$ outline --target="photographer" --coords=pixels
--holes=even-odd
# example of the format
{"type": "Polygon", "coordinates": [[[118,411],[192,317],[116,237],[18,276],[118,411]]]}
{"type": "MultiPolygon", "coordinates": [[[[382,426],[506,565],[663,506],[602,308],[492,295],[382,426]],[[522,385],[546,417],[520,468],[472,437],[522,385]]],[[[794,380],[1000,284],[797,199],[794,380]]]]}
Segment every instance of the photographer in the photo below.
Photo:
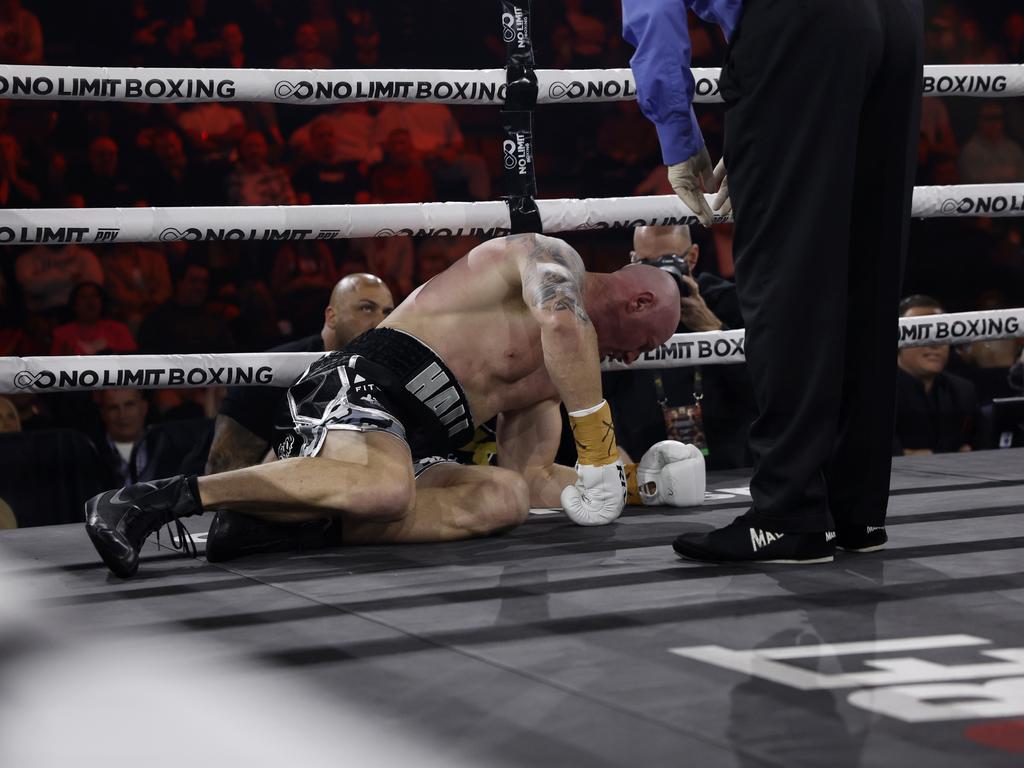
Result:
{"type": "MultiPolygon", "coordinates": [[[[672,439],[695,444],[704,451],[709,469],[728,469],[751,465],[747,444],[749,426],[755,414],[751,388],[745,364],[722,365],[614,372],[604,374],[604,390],[613,410],[620,446],[632,457],[638,457],[659,440],[672,439]]],[[[694,277],[700,247],[692,242],[688,226],[637,227],[631,261],[651,263],[675,274],[680,283],[681,307],[680,333],[714,331],[743,327],[734,284],[707,272],[694,277]]]]}

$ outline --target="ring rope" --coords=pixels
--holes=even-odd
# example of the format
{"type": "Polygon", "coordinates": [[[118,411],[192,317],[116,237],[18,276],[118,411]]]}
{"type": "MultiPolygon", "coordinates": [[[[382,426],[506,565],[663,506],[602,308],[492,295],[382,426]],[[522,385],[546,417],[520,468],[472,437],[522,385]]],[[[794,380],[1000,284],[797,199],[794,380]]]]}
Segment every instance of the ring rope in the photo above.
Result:
{"type": "MultiPolygon", "coordinates": [[[[417,203],[362,205],[244,206],[64,209],[0,209],[0,244],[152,242],[191,241],[327,240],[347,238],[399,236],[500,236],[510,232],[509,208],[504,201],[417,203]]],[[[696,218],[675,195],[604,198],[536,200],[544,233],[584,230],[630,228],[643,225],[697,224],[696,218]]],[[[914,219],[980,216],[1024,216],[1024,183],[1000,184],[915,187],[911,215],[914,219]]],[[[731,221],[730,217],[715,216],[716,223],[731,221]]]]}
{"type": "MultiPolygon", "coordinates": [[[[361,102],[409,102],[455,104],[503,105],[506,97],[506,69],[421,70],[417,69],[333,69],[325,70],[92,67],[0,64],[0,98],[25,100],[120,101],[157,103],[234,102],[266,102],[316,105],[361,102]]],[[[635,81],[629,68],[605,69],[536,69],[539,104],[612,102],[636,99],[635,81]]],[[[1014,97],[1024,95],[1024,64],[992,64],[984,65],[925,65],[922,94],[926,96],[1014,97]]],[[[693,68],[696,104],[722,102],[718,84],[720,68],[693,68]]]]}
{"type": "MultiPolygon", "coordinates": [[[[46,393],[128,387],[154,389],[170,387],[189,388],[212,386],[289,386],[321,353],[246,353],[238,354],[52,356],[48,357],[0,357],[0,393],[46,393]]],[[[1024,337],[1024,308],[934,315],[900,319],[900,348],[933,344],[961,344],[979,341],[1024,337]]],[[[744,329],[726,331],[676,334],[664,345],[645,354],[630,366],[606,360],[601,364],[605,371],[669,368],[744,362],[744,329]]]]}

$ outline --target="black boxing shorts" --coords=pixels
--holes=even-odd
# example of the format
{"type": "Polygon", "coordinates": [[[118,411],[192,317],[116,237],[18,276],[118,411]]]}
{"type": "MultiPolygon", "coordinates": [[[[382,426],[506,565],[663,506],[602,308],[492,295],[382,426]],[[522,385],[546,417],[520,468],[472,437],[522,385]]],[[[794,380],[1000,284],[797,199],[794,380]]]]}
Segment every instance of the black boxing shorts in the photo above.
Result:
{"type": "Polygon", "coordinates": [[[408,443],[414,461],[451,453],[473,437],[474,425],[468,402],[455,376],[432,350],[410,334],[390,328],[377,328],[362,334],[340,350],[328,354],[313,363],[289,389],[286,398],[292,425],[291,432],[278,442],[276,450],[279,457],[318,455],[329,431],[385,432],[408,443]]]}

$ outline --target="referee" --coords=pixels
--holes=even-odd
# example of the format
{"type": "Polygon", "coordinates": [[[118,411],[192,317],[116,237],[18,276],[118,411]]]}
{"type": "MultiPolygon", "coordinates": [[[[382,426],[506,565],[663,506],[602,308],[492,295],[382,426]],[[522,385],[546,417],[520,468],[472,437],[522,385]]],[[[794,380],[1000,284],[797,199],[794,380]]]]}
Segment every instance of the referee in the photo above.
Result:
{"type": "Polygon", "coordinates": [[[686,559],[722,562],[828,562],[837,546],[854,552],[881,549],[884,544],[894,416],[898,306],[906,247],[919,126],[923,36],[921,0],[622,0],[624,38],[637,49],[631,61],[641,110],[656,127],[671,185],[704,225],[711,226],[713,213],[700,191],[718,192],[713,204],[720,214],[733,210],[735,270],[739,303],[746,330],[746,356],[759,412],[749,435],[755,462],[749,511],[725,528],[677,537],[673,548],[686,559]],[[691,106],[694,93],[686,10],[721,27],[730,43],[719,86],[726,105],[724,159],[714,170],[691,106]]]}

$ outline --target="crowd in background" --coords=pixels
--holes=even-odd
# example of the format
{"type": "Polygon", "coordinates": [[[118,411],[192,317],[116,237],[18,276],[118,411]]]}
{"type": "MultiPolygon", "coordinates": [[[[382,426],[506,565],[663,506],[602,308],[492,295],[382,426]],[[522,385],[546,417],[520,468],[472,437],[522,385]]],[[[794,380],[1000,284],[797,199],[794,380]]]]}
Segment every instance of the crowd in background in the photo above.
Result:
{"type": "MultiPolygon", "coordinates": [[[[429,202],[497,199],[502,193],[499,111],[493,107],[374,103],[328,107],[239,103],[165,104],[0,100],[0,206],[7,208],[429,202]]],[[[257,351],[319,331],[330,288],[346,274],[368,272],[382,277],[398,301],[478,243],[474,238],[398,238],[274,243],[183,243],[5,246],[0,251],[0,356],[257,351]]],[[[505,63],[497,3],[440,0],[432,3],[251,0],[110,0],[99,14],[92,5],[0,0],[0,63],[111,66],[254,68],[497,68],[505,63]]],[[[669,193],[653,128],[629,102],[541,107],[536,111],[536,166],[541,197],[590,197],[669,193]]],[[[926,294],[950,312],[1024,306],[1024,249],[1020,217],[917,220],[912,232],[905,294],[926,294]]],[[[1024,99],[925,98],[917,185],[1024,181],[1024,99]]],[[[926,64],[990,64],[1024,62],[1024,13],[1016,2],[968,3],[927,1],[926,64]]],[[[623,42],[617,5],[587,0],[533,3],[536,63],[539,68],[627,67],[631,49],[623,42]]],[[[212,416],[217,393],[184,390],[153,393],[115,403],[106,395],[84,398],[16,396],[0,406],[0,429],[68,426],[96,431],[103,412],[130,412],[141,425],[182,416],[212,416]]],[[[1019,343],[1007,342],[955,350],[944,363],[975,384],[979,405],[1011,392],[1000,375],[1020,354],[1019,343]]],[[[615,269],[629,258],[630,231],[566,235],[593,270],[615,269]]],[[[730,227],[694,233],[702,256],[697,270],[726,279],[732,276],[730,227]]],[[[694,66],[720,67],[726,50],[718,30],[690,17],[694,66]]],[[[723,107],[699,105],[699,120],[713,157],[721,155],[723,107]]]]}

